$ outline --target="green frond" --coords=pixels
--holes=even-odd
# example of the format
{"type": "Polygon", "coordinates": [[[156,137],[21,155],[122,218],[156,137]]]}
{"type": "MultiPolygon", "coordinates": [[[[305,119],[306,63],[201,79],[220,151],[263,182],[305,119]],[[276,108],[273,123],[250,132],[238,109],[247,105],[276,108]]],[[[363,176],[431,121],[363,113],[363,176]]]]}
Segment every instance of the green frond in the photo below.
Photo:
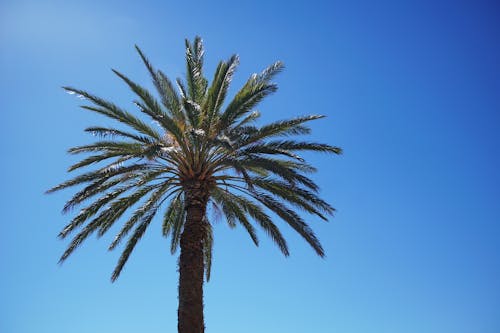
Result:
{"type": "Polygon", "coordinates": [[[259,81],[264,82],[268,82],[272,79],[278,74],[282,72],[285,68],[283,62],[279,61],[276,61],[276,62],[269,66],[261,72],[258,78],[259,81]]]}
{"type": "Polygon", "coordinates": [[[112,169],[107,169],[88,172],[69,180],[58,185],[46,191],[47,194],[51,193],[70,187],[104,178],[108,179],[112,177],[126,173],[131,172],[142,170],[146,170],[151,168],[151,166],[147,164],[134,164],[127,166],[123,166],[112,169]]]}
{"type": "Polygon", "coordinates": [[[134,45],[135,48],[142,60],[147,69],[150,74],[154,84],[155,84],[155,87],[157,83],[156,76],[156,72],[153,66],[145,55],[142,51],[138,46],[139,45],[134,45]]]}
{"type": "Polygon", "coordinates": [[[183,107],[185,111],[187,119],[189,120],[189,122],[194,129],[200,127],[200,122],[202,114],[202,109],[200,105],[193,100],[184,98],[182,102],[183,102],[183,107]]]}
{"type": "Polygon", "coordinates": [[[92,152],[113,152],[120,153],[124,155],[130,155],[141,154],[143,146],[139,143],[126,142],[110,141],[100,141],[92,144],[88,145],[73,147],[68,150],[68,153],[73,154],[85,153],[92,152]]]}
{"type": "Polygon", "coordinates": [[[282,219],[306,240],[309,244],[316,252],[320,257],[324,257],[324,251],[319,241],[311,229],[303,220],[299,215],[275,199],[271,196],[261,193],[253,191],[253,197],[279,216],[282,219]]]}
{"type": "MultiPolygon", "coordinates": [[[[119,199],[118,202],[114,202],[110,207],[102,212],[81,230],[74,238],[71,242],[69,246],[60,259],[60,263],[67,259],[80,244],[99,228],[108,230],[107,229],[111,225],[132,205],[139,200],[141,196],[137,194],[141,192],[136,192],[130,196],[128,201],[119,199]],[[130,200],[131,197],[134,200],[130,200]]],[[[102,231],[98,233],[102,236],[102,231]]],[[[147,193],[151,189],[148,189],[147,193]]]]}
{"type": "Polygon", "coordinates": [[[272,83],[259,82],[257,77],[253,75],[245,85],[236,95],[221,115],[218,127],[219,127],[220,131],[230,127],[233,123],[253,110],[264,98],[277,90],[277,85],[272,83]]]}
{"type": "MultiPolygon", "coordinates": [[[[242,168],[252,167],[261,169],[271,173],[287,181],[290,185],[301,184],[309,188],[314,191],[316,191],[320,188],[311,179],[299,173],[302,172],[312,172],[316,170],[303,162],[296,162],[288,160],[265,158],[252,155],[246,155],[238,160],[242,168]]],[[[252,184],[251,178],[248,183],[252,184]]]]}
{"type": "Polygon", "coordinates": [[[163,127],[166,132],[172,135],[175,140],[175,143],[179,144],[182,148],[186,151],[184,134],[182,130],[179,126],[180,124],[166,114],[160,114],[155,111],[153,111],[143,104],[135,100],[136,107],[137,105],[141,111],[147,114],[153,118],[159,125],[163,127]]]}
{"type": "Polygon", "coordinates": [[[172,83],[168,77],[160,70],[158,70],[157,74],[161,92],[160,93],[162,100],[163,105],[171,112],[174,119],[178,120],[183,120],[183,116],[182,109],[179,96],[176,91],[172,83]]]}
{"type": "Polygon", "coordinates": [[[180,96],[182,98],[188,98],[188,96],[186,88],[181,78],[176,78],[176,83],[179,90],[180,96]]]}
{"type": "Polygon", "coordinates": [[[96,136],[105,137],[114,137],[118,136],[120,137],[129,138],[141,143],[145,143],[148,144],[152,142],[153,141],[149,138],[144,136],[140,136],[120,130],[112,128],[96,127],[90,127],[85,129],[85,132],[88,132],[96,136]]]}
{"type": "Polygon", "coordinates": [[[126,186],[113,191],[106,194],[97,200],[87,207],[81,210],[79,214],[73,218],[73,220],[63,228],[63,229],[59,234],[59,238],[64,238],[76,228],[83,224],[86,221],[97,213],[100,209],[120,195],[129,189],[130,187],[126,186]]]}
{"type": "Polygon", "coordinates": [[[298,155],[291,152],[287,150],[276,148],[271,145],[267,145],[267,143],[262,143],[264,144],[255,144],[244,149],[240,151],[240,154],[245,155],[261,154],[272,155],[282,155],[299,160],[299,161],[304,162],[304,159],[298,155]]]}
{"type": "Polygon", "coordinates": [[[178,221],[182,224],[185,221],[181,217],[183,216],[182,213],[184,210],[184,203],[182,197],[182,191],[176,197],[171,200],[165,212],[163,220],[162,228],[162,232],[163,236],[168,237],[178,221]]]}
{"type": "Polygon", "coordinates": [[[64,262],[83,242],[86,239],[95,231],[96,231],[102,221],[98,219],[94,219],[93,221],[88,224],[74,237],[65,251],[59,260],[60,264],[64,262]]]}
{"type": "MultiPolygon", "coordinates": [[[[219,188],[217,191],[225,196],[228,202],[232,202],[243,210],[255,221],[259,224],[262,229],[268,234],[274,242],[279,248],[285,256],[289,256],[289,252],[287,244],[284,238],[279,230],[266,213],[257,205],[243,196],[236,195],[228,191],[219,188]]],[[[256,235],[254,242],[258,246],[256,235]]]]}
{"type": "MultiPolygon", "coordinates": [[[[108,250],[113,250],[128,233],[134,226],[143,216],[148,214],[149,211],[157,208],[154,208],[161,199],[164,194],[169,191],[172,187],[171,183],[168,182],[164,184],[156,185],[157,190],[153,192],[146,202],[142,206],[135,210],[132,216],[123,226],[110,245],[108,250]]],[[[132,204],[127,202],[126,206],[129,207],[136,202],[148,192],[149,190],[143,194],[144,193],[139,192],[135,192],[140,194],[136,197],[132,197],[130,200],[134,201],[132,204]]],[[[105,228],[102,228],[100,232],[101,235],[107,231],[111,225],[111,223],[105,225],[105,228]]]]}
{"type": "Polygon", "coordinates": [[[68,93],[75,94],[89,100],[99,107],[88,106],[86,105],[80,106],[84,109],[102,114],[110,118],[114,119],[131,127],[141,133],[158,140],[161,138],[160,134],[152,128],[128,112],[120,108],[114,104],[91,94],[85,91],[69,87],[63,87],[68,93]]]}
{"type": "Polygon", "coordinates": [[[133,175],[126,175],[122,177],[108,181],[106,178],[97,180],[78,192],[67,202],[63,208],[63,214],[68,212],[75,207],[85,200],[86,200],[97,194],[102,193],[112,187],[125,182],[136,176],[137,175],[131,174],[133,175]]]}
{"type": "Polygon", "coordinates": [[[126,76],[115,69],[111,69],[115,74],[126,83],[135,94],[140,97],[145,104],[148,110],[151,114],[147,113],[146,110],[141,110],[154,118],[154,120],[158,120],[156,118],[160,118],[168,115],[164,112],[154,96],[146,89],[140,85],[134,82],[126,76]]]}
{"type": "MultiPolygon", "coordinates": [[[[126,175],[119,180],[125,185],[115,189],[93,202],[92,204],[81,210],[79,214],[67,225],[64,228],[59,235],[60,238],[65,238],[68,234],[87,220],[99,212],[100,209],[113,200],[125,192],[135,187],[139,188],[143,185],[153,180],[158,176],[163,173],[163,170],[158,171],[147,172],[142,175],[126,175]],[[131,184],[127,184],[127,181],[133,178],[139,178],[131,184]]],[[[125,202],[123,206],[129,206],[136,202],[132,200],[131,201],[125,202]]],[[[109,211],[116,213],[117,209],[114,208],[116,207],[109,207],[109,211]]],[[[150,186],[149,190],[154,189],[154,186],[150,186]]],[[[120,200],[127,200],[126,198],[120,200]]],[[[107,214],[102,216],[108,216],[107,214]]],[[[75,195],[75,197],[79,197],[75,195]]]]}
{"type": "Polygon", "coordinates": [[[320,115],[311,115],[296,118],[288,120],[282,120],[271,123],[262,127],[256,131],[250,134],[239,143],[239,147],[243,147],[250,144],[257,142],[261,140],[270,138],[276,136],[285,136],[294,135],[309,134],[310,129],[301,125],[304,123],[313,120],[324,118],[324,116],[320,115]]]}
{"type": "Polygon", "coordinates": [[[132,235],[129,239],[124,250],[121,255],[112,275],[111,280],[113,282],[118,278],[120,274],[130,255],[134,249],[137,243],[143,235],[151,222],[157,211],[157,207],[149,211],[141,220],[139,225],[137,226],[132,235]]]}
{"type": "Polygon", "coordinates": [[[186,78],[188,89],[190,99],[197,103],[201,103],[206,91],[207,85],[207,81],[203,75],[203,60],[204,52],[202,40],[199,36],[196,36],[192,45],[187,39],[185,40],[186,52],[186,78]]]}
{"type": "Polygon", "coordinates": [[[221,61],[217,68],[211,85],[207,93],[206,103],[204,108],[207,113],[207,115],[204,128],[208,129],[211,125],[215,115],[218,114],[221,107],[224,102],[228,89],[235,71],[239,63],[239,58],[237,55],[233,55],[227,62],[221,61]]]}
{"type": "Polygon", "coordinates": [[[229,227],[234,228],[236,227],[236,223],[238,216],[238,211],[241,216],[245,214],[238,210],[238,207],[234,208],[231,202],[228,202],[223,194],[223,191],[221,191],[217,188],[214,188],[211,193],[211,197],[216,206],[223,214],[229,227]]]}
{"type": "Polygon", "coordinates": [[[167,237],[171,234],[171,253],[174,254],[178,247],[185,220],[185,205],[182,192],[181,192],[173,199],[172,199],[166,211],[164,216],[162,230],[163,236],[167,237]]]}
{"type": "Polygon", "coordinates": [[[277,180],[265,177],[263,178],[253,178],[252,181],[255,186],[267,191],[290,202],[298,201],[296,203],[300,205],[306,203],[331,216],[335,211],[333,207],[314,193],[302,188],[298,186],[293,187],[289,187],[286,182],[281,182],[277,180]]]}
{"type": "Polygon", "coordinates": [[[261,116],[260,112],[256,111],[252,111],[239,122],[238,124],[234,126],[231,130],[232,131],[240,130],[242,126],[246,125],[249,123],[253,122],[261,116]]]}
{"type": "Polygon", "coordinates": [[[322,200],[313,193],[301,188],[297,186],[290,187],[287,183],[267,178],[254,179],[252,179],[254,186],[267,191],[273,195],[309,213],[317,216],[326,221],[328,220],[324,214],[333,215],[334,210],[331,206],[322,200]]]}
{"type": "Polygon", "coordinates": [[[239,154],[244,155],[259,156],[259,154],[274,155],[283,155],[304,162],[304,159],[300,156],[294,153],[294,151],[313,151],[330,153],[341,154],[342,150],[340,148],[324,144],[298,141],[284,140],[279,141],[269,141],[265,142],[259,141],[239,150],[239,154]]]}
{"type": "Polygon", "coordinates": [[[86,158],[79,162],[72,165],[68,168],[68,172],[70,172],[83,167],[106,160],[110,158],[122,156],[113,162],[102,169],[112,169],[117,167],[121,165],[125,162],[135,157],[134,155],[125,155],[121,152],[108,152],[110,153],[105,153],[98,155],[93,155],[86,158]]]}
{"type": "Polygon", "coordinates": [[[112,70],[118,77],[124,81],[135,94],[141,98],[141,99],[146,105],[149,108],[157,114],[161,116],[166,115],[161,108],[160,104],[159,104],[154,96],[146,89],[140,85],[136,83],[120,72],[114,69],[112,70]]]}
{"type": "Polygon", "coordinates": [[[234,195],[230,194],[223,190],[216,187],[212,192],[212,197],[214,201],[218,204],[225,216],[229,225],[234,228],[235,222],[239,222],[246,230],[256,246],[260,245],[254,228],[249,222],[247,217],[247,213],[248,213],[242,205],[240,205],[238,200],[235,200],[234,195]]]}
{"type": "Polygon", "coordinates": [[[249,112],[262,101],[261,100],[277,90],[277,85],[269,81],[284,68],[283,64],[278,61],[264,70],[260,75],[253,74],[247,81],[227,107],[222,116],[221,114],[219,128],[223,129],[227,128],[237,120],[249,112]]]}
{"type": "Polygon", "coordinates": [[[140,109],[143,112],[149,116],[154,120],[160,124],[165,130],[173,135],[179,143],[182,143],[182,133],[177,124],[168,114],[163,111],[160,105],[152,95],[144,88],[130,80],[129,78],[117,71],[113,69],[113,72],[123,80],[141,99],[143,103],[139,102],[134,102],[140,109]]]}
{"type": "MultiPolygon", "coordinates": [[[[67,201],[62,210],[63,214],[68,212],[84,200],[100,192],[100,188],[102,188],[104,183],[108,179],[98,179],[91,184],[85,187],[80,191],[75,194],[69,201],[67,201]]],[[[111,186],[116,185],[116,182],[110,182],[111,186]]],[[[106,185],[103,186],[106,187],[106,185]]]]}
{"type": "Polygon", "coordinates": [[[173,225],[173,227],[171,233],[171,239],[170,250],[171,254],[175,254],[176,250],[179,248],[180,240],[183,231],[185,219],[185,209],[186,208],[182,207],[182,211],[180,216],[177,219],[173,225]]]}
{"type": "Polygon", "coordinates": [[[252,183],[251,178],[248,171],[252,171],[252,166],[245,165],[241,160],[226,156],[217,163],[218,164],[214,163],[215,172],[227,169],[228,166],[234,169],[237,173],[241,175],[249,188],[252,188],[252,183]]]}
{"type": "Polygon", "coordinates": [[[243,150],[244,153],[264,153],[268,154],[274,151],[313,151],[330,153],[341,154],[342,152],[341,148],[325,144],[311,142],[284,140],[279,141],[269,141],[261,143],[257,143],[250,146],[243,150]]]}

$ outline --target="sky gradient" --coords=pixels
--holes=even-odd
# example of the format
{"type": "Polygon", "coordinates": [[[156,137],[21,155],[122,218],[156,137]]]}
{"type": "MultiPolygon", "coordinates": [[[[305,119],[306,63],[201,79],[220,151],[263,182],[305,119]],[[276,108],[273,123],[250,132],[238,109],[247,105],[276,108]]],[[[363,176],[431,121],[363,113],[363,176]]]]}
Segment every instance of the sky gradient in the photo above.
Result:
{"type": "Polygon", "coordinates": [[[106,252],[113,232],[99,240],[90,239],[61,266],[56,263],[69,242],[57,240],[57,234],[70,218],[59,213],[72,190],[48,196],[42,192],[71,176],[65,170],[76,160],[64,152],[70,147],[87,143],[94,139],[82,130],[90,125],[112,125],[111,121],[77,108],[81,101],[63,92],[60,86],[69,85],[91,91],[133,111],[132,94],[109,69],[114,68],[151,88],[148,74],[133,47],[137,43],[155,65],[173,78],[184,74],[183,39],[200,35],[205,40],[207,77],[211,78],[217,62],[237,52],[242,62],[234,78],[232,94],[247,78],[277,60],[283,60],[287,69],[275,79],[281,88],[259,107],[265,121],[307,114],[325,114],[328,118],[314,122],[311,139],[343,147],[345,154],[339,157],[316,154],[306,156],[320,170],[313,178],[320,184],[322,196],[339,210],[329,224],[314,218],[308,220],[325,247],[327,259],[318,258],[303,240],[279,222],[290,246],[291,256],[286,259],[261,231],[261,245],[257,249],[241,227],[231,231],[224,222],[216,224],[212,279],[205,287],[206,332],[371,333],[500,333],[500,6],[493,1],[412,0],[408,1],[199,1],[0,1],[0,84],[3,128],[1,134],[2,217],[0,239],[0,333],[176,332],[177,286],[176,257],[169,254],[169,241],[161,237],[161,224],[157,219],[137,246],[118,281],[112,284],[109,279],[120,252],[106,252]]]}

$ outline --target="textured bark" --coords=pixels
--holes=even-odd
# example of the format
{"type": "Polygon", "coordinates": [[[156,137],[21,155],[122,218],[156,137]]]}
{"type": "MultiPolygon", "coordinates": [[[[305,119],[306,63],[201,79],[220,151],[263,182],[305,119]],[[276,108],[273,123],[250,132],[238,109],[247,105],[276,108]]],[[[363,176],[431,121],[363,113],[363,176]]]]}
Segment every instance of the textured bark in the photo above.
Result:
{"type": "Polygon", "coordinates": [[[203,291],[204,269],[203,242],[204,242],[206,230],[205,225],[205,218],[208,195],[207,189],[199,181],[185,186],[186,202],[186,220],[183,232],[181,236],[180,243],[181,252],[179,262],[179,297],[178,320],[178,333],[203,333],[205,328],[204,324],[203,307],[203,291]]]}

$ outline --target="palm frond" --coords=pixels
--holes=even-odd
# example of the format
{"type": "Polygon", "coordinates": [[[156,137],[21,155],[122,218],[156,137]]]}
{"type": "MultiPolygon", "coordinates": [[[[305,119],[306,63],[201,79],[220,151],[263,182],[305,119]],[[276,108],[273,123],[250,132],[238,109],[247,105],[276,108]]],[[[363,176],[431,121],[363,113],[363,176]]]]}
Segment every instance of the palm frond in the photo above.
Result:
{"type": "Polygon", "coordinates": [[[296,118],[288,120],[282,120],[274,122],[264,126],[250,134],[246,137],[239,143],[239,147],[243,147],[250,144],[257,142],[264,139],[268,139],[275,136],[285,136],[294,135],[309,134],[310,129],[301,125],[307,122],[313,120],[324,118],[324,116],[320,115],[311,115],[296,118]]]}
{"type": "Polygon", "coordinates": [[[125,82],[141,99],[143,103],[135,101],[135,103],[139,108],[143,112],[149,116],[155,121],[159,123],[166,131],[174,136],[178,144],[183,144],[183,139],[182,132],[178,126],[177,122],[172,119],[167,113],[163,111],[160,105],[152,95],[144,88],[134,82],[127,77],[123,74],[113,69],[113,72],[125,82]]]}
{"type": "MultiPolygon", "coordinates": [[[[108,250],[113,250],[128,233],[134,226],[143,216],[147,216],[152,209],[157,209],[157,204],[161,199],[164,194],[172,188],[171,182],[166,182],[166,183],[157,185],[155,186],[156,190],[151,195],[147,201],[140,207],[136,209],[132,216],[123,226],[110,245],[108,250]]],[[[132,204],[129,202],[132,200],[136,202],[149,191],[149,189],[146,193],[135,196],[137,197],[131,196],[132,198],[125,202],[125,204],[119,203],[119,207],[130,207],[132,204]]],[[[105,233],[111,226],[113,221],[110,223],[105,224],[103,228],[101,228],[100,233],[101,235],[105,233]]]]}
{"type": "Polygon", "coordinates": [[[252,122],[253,122],[261,116],[261,113],[258,111],[253,111],[248,114],[237,124],[231,128],[230,132],[234,132],[238,131],[238,132],[242,131],[242,127],[252,122]]]}
{"type": "Polygon", "coordinates": [[[184,209],[184,204],[182,200],[182,193],[179,193],[175,198],[171,200],[168,207],[165,212],[163,220],[162,228],[162,232],[163,236],[168,237],[175,226],[176,222],[180,220],[182,224],[184,221],[180,218],[181,214],[184,209]]]}
{"type": "MultiPolygon", "coordinates": [[[[150,188],[146,188],[144,192],[140,191],[136,192],[132,195],[128,197],[129,200],[124,204],[119,205],[115,202],[107,209],[102,212],[82,229],[73,239],[67,249],[63,254],[60,259],[60,263],[67,259],[80,244],[99,228],[101,228],[105,225],[110,225],[120,217],[126,210],[154,187],[150,188]]],[[[119,203],[123,203],[123,200],[118,200],[119,203]]]]}
{"type": "Polygon", "coordinates": [[[134,164],[127,166],[122,166],[112,169],[106,169],[106,168],[95,171],[88,172],[62,183],[46,191],[47,194],[52,193],[70,187],[93,181],[104,178],[108,179],[115,176],[131,172],[150,169],[151,165],[144,163],[139,164],[134,164]]]}
{"type": "Polygon", "coordinates": [[[111,141],[100,141],[92,144],[83,146],[73,147],[68,150],[68,153],[73,154],[85,153],[92,152],[118,152],[124,154],[137,154],[141,152],[143,146],[139,143],[111,141]]]}
{"type": "Polygon", "coordinates": [[[252,181],[255,186],[267,191],[290,202],[300,205],[305,204],[312,206],[329,215],[331,215],[336,211],[333,207],[314,193],[295,185],[292,189],[286,182],[281,182],[275,179],[271,179],[267,177],[261,178],[253,178],[252,181]]]}
{"type": "Polygon", "coordinates": [[[196,36],[192,45],[187,39],[185,40],[186,54],[186,66],[187,70],[186,75],[188,90],[189,95],[190,99],[197,103],[201,103],[207,87],[207,81],[203,75],[203,71],[204,51],[202,41],[200,37],[196,36]]]}
{"type": "Polygon", "coordinates": [[[86,105],[80,106],[84,109],[102,114],[108,117],[116,120],[133,128],[139,132],[158,140],[162,137],[154,129],[130,113],[120,108],[114,104],[89,93],[88,92],[70,87],[63,87],[68,93],[75,94],[89,100],[99,107],[88,106],[86,105]]]}
{"type": "Polygon", "coordinates": [[[77,193],[64,205],[63,209],[63,213],[66,213],[84,201],[88,199],[97,194],[102,193],[114,186],[124,183],[128,180],[136,176],[135,174],[131,174],[120,177],[116,179],[111,179],[109,182],[107,178],[102,179],[102,178],[95,181],[77,193]]]}
{"type": "Polygon", "coordinates": [[[276,61],[276,62],[272,64],[265,69],[261,72],[258,78],[259,81],[264,82],[268,82],[272,79],[278,74],[282,72],[285,68],[283,62],[279,61],[276,61]]]}
{"type": "Polygon", "coordinates": [[[253,191],[253,197],[279,216],[282,219],[304,238],[320,257],[324,257],[325,253],[319,241],[311,229],[303,220],[299,215],[275,199],[271,196],[261,193],[253,191]]]}
{"type": "Polygon", "coordinates": [[[258,82],[258,77],[251,77],[247,83],[238,93],[230,103],[220,117],[219,125],[219,129],[225,129],[242,117],[248,113],[261,102],[264,98],[277,90],[277,85],[272,83],[266,83],[258,82]]]}
{"type": "Polygon", "coordinates": [[[139,47],[136,44],[135,47],[148,71],[152,79],[154,85],[161,98],[163,104],[174,116],[178,114],[179,110],[179,99],[174,89],[172,84],[166,75],[165,75],[160,71],[155,70],[153,66],[145,55],[139,47]]]}
{"type": "Polygon", "coordinates": [[[132,235],[129,239],[125,248],[120,257],[116,267],[115,268],[111,277],[111,281],[114,282],[119,276],[130,255],[131,254],[140,238],[142,237],[152,220],[156,213],[157,208],[148,212],[141,220],[139,225],[137,226],[132,235]]]}
{"type": "Polygon", "coordinates": [[[85,129],[85,132],[88,132],[94,135],[102,137],[117,137],[115,136],[132,139],[138,142],[148,144],[152,142],[153,141],[149,138],[144,136],[140,136],[120,130],[112,128],[99,127],[95,126],[97,127],[90,127],[85,129]]]}
{"type": "MultiPolygon", "coordinates": [[[[142,175],[126,175],[119,179],[122,186],[107,193],[79,212],[68,225],[65,226],[58,236],[61,238],[65,238],[68,234],[87,220],[99,212],[99,210],[119,196],[132,188],[139,188],[143,185],[153,180],[158,176],[164,172],[162,171],[153,171],[151,172],[147,172],[142,175]],[[133,178],[137,178],[134,182],[127,184],[126,182],[133,178]]],[[[142,195],[145,195],[150,190],[154,189],[154,186],[148,187],[138,191],[140,192],[145,191],[142,195]]],[[[137,201],[132,200],[127,202],[130,206],[137,201]]],[[[115,207],[110,207],[110,211],[116,212],[115,207]]],[[[74,198],[80,199],[79,195],[75,195],[74,198]]],[[[73,204],[71,200],[67,203],[73,204]]],[[[104,187],[100,190],[105,191],[104,187]]],[[[119,199],[121,201],[126,199],[119,199]]]]}
{"type": "MultiPolygon", "coordinates": [[[[265,158],[252,155],[246,155],[238,160],[238,162],[243,169],[247,169],[251,167],[267,171],[283,179],[288,182],[289,186],[293,186],[296,184],[301,184],[316,192],[319,188],[314,181],[299,172],[313,172],[316,170],[304,162],[296,162],[288,160],[265,158]]],[[[252,184],[252,180],[248,178],[244,180],[249,184],[252,184]]],[[[228,157],[226,161],[231,160],[228,157]]]]}
{"type": "MultiPolygon", "coordinates": [[[[253,202],[240,195],[236,195],[228,191],[224,191],[223,189],[217,189],[221,195],[225,197],[227,202],[232,202],[239,207],[255,221],[259,224],[262,229],[267,233],[285,256],[289,255],[288,247],[286,241],[277,227],[272,221],[268,215],[257,205],[253,202]]],[[[258,245],[258,241],[255,234],[254,244],[258,245]]]]}
{"type": "Polygon", "coordinates": [[[126,186],[118,189],[112,192],[106,194],[91,204],[87,207],[81,210],[79,214],[75,216],[71,222],[65,226],[59,234],[59,238],[64,238],[76,228],[83,224],[87,220],[93,216],[103,207],[111,201],[130,188],[126,186]]]}
{"type": "Polygon", "coordinates": [[[265,69],[260,75],[254,74],[249,78],[245,84],[230,103],[224,112],[221,116],[219,127],[221,129],[227,128],[238,119],[252,110],[264,98],[277,90],[277,85],[269,81],[284,68],[283,63],[278,61],[265,69]]]}
{"type": "Polygon", "coordinates": [[[228,89],[235,71],[239,63],[239,58],[237,55],[233,55],[227,62],[220,62],[217,68],[210,88],[208,89],[206,101],[204,109],[207,114],[204,127],[206,129],[210,128],[215,115],[218,114],[221,107],[224,102],[228,89]]]}
{"type": "Polygon", "coordinates": [[[216,187],[212,190],[212,197],[215,202],[220,206],[226,218],[229,225],[233,227],[235,226],[235,222],[239,222],[246,230],[250,236],[255,245],[258,246],[259,242],[254,228],[249,222],[247,217],[247,213],[245,210],[234,197],[233,195],[229,195],[224,191],[216,187]]]}
{"type": "Polygon", "coordinates": [[[60,264],[64,262],[83,242],[86,239],[95,231],[96,231],[102,221],[95,219],[90,223],[85,226],[72,240],[67,248],[61,257],[60,256],[59,262],[60,264]]]}
{"type": "Polygon", "coordinates": [[[294,187],[287,186],[287,183],[267,178],[262,178],[258,179],[252,179],[254,186],[267,191],[274,196],[294,205],[294,206],[317,216],[326,221],[327,221],[327,217],[323,214],[333,215],[334,210],[331,206],[322,200],[313,193],[301,188],[298,186],[292,186],[294,187]]]}
{"type": "Polygon", "coordinates": [[[182,109],[179,96],[175,90],[173,84],[167,76],[160,70],[158,70],[157,74],[161,92],[160,93],[162,98],[162,102],[165,107],[172,113],[173,118],[179,121],[183,121],[183,116],[182,109]]]}
{"type": "Polygon", "coordinates": [[[183,105],[183,109],[185,110],[186,116],[192,128],[196,129],[200,127],[200,121],[202,114],[202,109],[200,105],[201,104],[199,104],[193,100],[188,98],[184,98],[182,101],[183,105]]]}
{"type": "Polygon", "coordinates": [[[245,153],[268,153],[274,151],[311,151],[341,154],[342,150],[341,148],[325,144],[311,142],[284,140],[278,141],[269,141],[261,143],[254,144],[241,151],[245,153]]]}
{"type": "Polygon", "coordinates": [[[188,95],[187,90],[184,83],[183,82],[181,78],[176,78],[176,83],[179,90],[180,97],[183,98],[188,98],[188,95]]]}

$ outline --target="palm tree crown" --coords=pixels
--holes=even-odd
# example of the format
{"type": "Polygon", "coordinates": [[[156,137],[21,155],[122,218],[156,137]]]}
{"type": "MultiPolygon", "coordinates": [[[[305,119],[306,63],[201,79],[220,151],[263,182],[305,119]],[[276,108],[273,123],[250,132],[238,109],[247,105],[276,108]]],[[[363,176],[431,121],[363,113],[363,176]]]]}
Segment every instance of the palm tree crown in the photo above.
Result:
{"type": "Polygon", "coordinates": [[[177,90],[169,78],[161,71],[154,68],[140,49],[136,48],[151,76],[159,98],[118,71],[112,70],[136,94],[135,107],[160,126],[151,126],[150,123],[110,102],[85,91],[65,86],[66,91],[91,102],[81,108],[107,116],[126,126],[115,127],[91,127],[84,130],[102,138],[94,143],[69,149],[70,154],[88,153],[83,159],[70,167],[69,172],[94,165],[94,169],[79,175],[49,190],[51,192],[75,186],[83,187],[65,205],[63,211],[67,212],[91,199],[87,205],[64,227],[59,236],[63,238],[78,230],[60,260],[64,261],[93,232],[101,236],[131,207],[136,207],[109,246],[110,251],[118,246],[123,239],[129,237],[112,276],[113,281],[117,278],[135,246],[157,214],[163,216],[162,234],[170,237],[172,253],[180,246],[182,234],[199,233],[198,245],[202,247],[202,281],[204,269],[208,280],[211,266],[212,226],[206,215],[207,206],[220,211],[231,227],[241,223],[257,246],[258,240],[254,225],[261,226],[285,256],[289,254],[287,243],[269,214],[275,214],[304,238],[319,256],[324,256],[324,250],[314,233],[294,209],[299,209],[325,220],[335,210],[318,196],[318,187],[307,175],[316,170],[297,154],[302,151],[315,151],[340,154],[340,148],[324,144],[294,139],[298,135],[308,134],[310,130],[305,123],[324,117],[318,114],[277,121],[261,126],[255,125],[260,113],[254,109],[264,98],[277,90],[277,85],[271,81],[284,68],[281,62],[274,63],[259,74],[253,74],[230,101],[225,102],[227,91],[240,59],[235,55],[219,63],[210,85],[203,72],[203,44],[198,36],[192,44],[186,40],[186,79],[176,79],[177,90]],[[190,212],[189,207],[201,207],[190,212]]]}

